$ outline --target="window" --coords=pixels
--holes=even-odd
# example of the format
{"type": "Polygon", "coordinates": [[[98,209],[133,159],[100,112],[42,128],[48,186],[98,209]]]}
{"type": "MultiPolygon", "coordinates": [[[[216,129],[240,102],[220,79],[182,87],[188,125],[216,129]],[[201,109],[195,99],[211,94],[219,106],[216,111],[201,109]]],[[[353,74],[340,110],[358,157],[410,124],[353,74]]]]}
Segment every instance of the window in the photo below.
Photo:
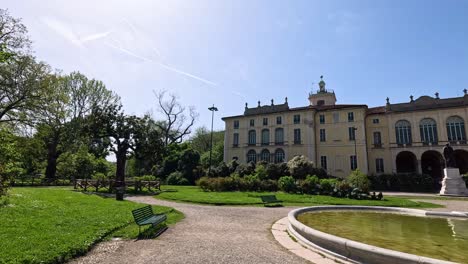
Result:
{"type": "Polygon", "coordinates": [[[284,144],[284,129],[282,128],[279,128],[275,129],[275,143],[276,145],[280,145],[284,144]]]}
{"type": "Polygon", "coordinates": [[[320,158],[321,164],[321,168],[325,170],[327,170],[327,157],[325,156],[321,156],[320,158]]]}
{"type": "Polygon", "coordinates": [[[426,118],[421,120],[420,125],[420,130],[421,140],[425,145],[432,144],[437,144],[438,140],[437,129],[436,121],[430,118],[426,118]]]}
{"type": "Polygon", "coordinates": [[[379,124],[379,119],[377,118],[375,119],[373,119],[373,124],[379,124]]]}
{"type": "Polygon", "coordinates": [[[256,154],[255,150],[250,150],[247,154],[247,162],[251,162],[256,163],[257,154],[256,154]]]}
{"type": "Polygon", "coordinates": [[[374,147],[378,147],[377,148],[382,146],[381,137],[381,132],[377,132],[379,131],[373,133],[373,139],[374,147]]]}
{"type": "Polygon", "coordinates": [[[275,152],[275,163],[281,163],[285,161],[285,152],[281,149],[277,149],[275,152]]]}
{"type": "Polygon", "coordinates": [[[410,145],[412,142],[411,130],[411,126],[409,122],[405,120],[400,120],[395,124],[396,136],[396,141],[398,145],[404,145],[402,144],[410,145]]]}
{"type": "Polygon", "coordinates": [[[350,156],[350,164],[351,170],[356,170],[357,168],[357,157],[355,155],[351,155],[353,156],[350,156]]]}
{"type": "Polygon", "coordinates": [[[447,121],[446,125],[447,129],[448,141],[453,142],[461,141],[464,143],[466,140],[466,134],[465,130],[464,121],[461,117],[456,116],[452,116],[447,119],[447,121]]]}
{"type": "Polygon", "coordinates": [[[268,125],[268,118],[263,118],[263,125],[266,126],[268,125]]]}
{"type": "Polygon", "coordinates": [[[293,120],[294,124],[300,124],[300,115],[294,115],[293,120]]]}
{"type": "Polygon", "coordinates": [[[325,115],[321,114],[319,117],[320,124],[325,124],[325,115]]]}
{"type": "Polygon", "coordinates": [[[325,104],[325,101],[323,100],[318,100],[317,102],[317,106],[321,106],[325,104]]]}
{"type": "Polygon", "coordinates": [[[354,127],[349,127],[348,130],[349,136],[349,140],[354,141],[355,139],[355,134],[356,128],[354,127]]]}
{"type": "Polygon", "coordinates": [[[256,143],[256,131],[254,130],[250,130],[248,133],[248,144],[251,145],[255,145],[256,143]]]}
{"type": "Polygon", "coordinates": [[[354,122],[354,112],[348,112],[348,122],[354,122]]]}
{"type": "Polygon", "coordinates": [[[376,172],[379,173],[384,173],[384,162],[382,158],[377,158],[376,161],[376,172]]]}
{"type": "Polygon", "coordinates": [[[238,129],[239,127],[239,122],[240,121],[236,120],[234,122],[234,129],[238,129]]]}
{"type": "Polygon", "coordinates": [[[262,135],[261,144],[264,145],[269,145],[270,138],[269,131],[268,129],[263,129],[262,131],[262,135]]]}
{"type": "Polygon", "coordinates": [[[234,133],[233,136],[233,145],[234,147],[238,147],[239,143],[239,135],[238,133],[234,133]]]}
{"type": "Polygon", "coordinates": [[[270,152],[266,149],[264,149],[261,153],[261,160],[263,161],[270,162],[270,152]]]}
{"type": "Polygon", "coordinates": [[[301,130],[299,129],[294,129],[294,144],[301,144],[301,130]]]}
{"type": "Polygon", "coordinates": [[[334,123],[338,123],[339,121],[339,113],[333,113],[333,119],[334,123]]]}
{"type": "Polygon", "coordinates": [[[281,116],[277,116],[276,119],[276,123],[277,125],[281,125],[282,123],[282,117],[281,116]]]}
{"type": "Polygon", "coordinates": [[[320,140],[321,142],[325,142],[326,140],[326,134],[325,129],[320,129],[320,140]]]}
{"type": "Polygon", "coordinates": [[[255,120],[253,119],[250,120],[250,125],[251,127],[255,126],[255,120]]]}

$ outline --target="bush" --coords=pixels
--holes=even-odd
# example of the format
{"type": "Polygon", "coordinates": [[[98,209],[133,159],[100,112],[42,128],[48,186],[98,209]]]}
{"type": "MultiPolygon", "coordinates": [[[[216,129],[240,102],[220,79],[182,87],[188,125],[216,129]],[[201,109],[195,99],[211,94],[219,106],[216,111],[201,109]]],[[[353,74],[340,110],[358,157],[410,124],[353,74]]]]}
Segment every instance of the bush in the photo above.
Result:
{"type": "Polygon", "coordinates": [[[271,179],[267,180],[260,181],[259,189],[262,191],[269,192],[274,192],[278,191],[278,184],[276,180],[269,180],[271,179]]]}
{"type": "Polygon", "coordinates": [[[136,177],[135,176],[135,180],[144,181],[155,181],[157,180],[156,176],[150,175],[142,175],[144,176],[136,177]]]}
{"type": "Polygon", "coordinates": [[[462,178],[465,182],[467,189],[468,187],[468,174],[464,174],[463,176],[462,174],[462,178]]]}
{"type": "Polygon", "coordinates": [[[103,173],[97,172],[99,173],[95,173],[92,175],[92,179],[102,181],[108,179],[108,177],[103,173]]]}
{"type": "Polygon", "coordinates": [[[241,185],[240,188],[241,191],[258,191],[260,186],[260,181],[256,175],[248,175],[241,179],[240,184],[241,185]]]}
{"type": "Polygon", "coordinates": [[[429,175],[424,174],[404,173],[406,174],[400,173],[402,174],[389,174],[373,175],[368,177],[370,181],[373,190],[388,191],[416,191],[423,192],[438,191],[439,184],[429,175]]]}
{"type": "Polygon", "coordinates": [[[300,189],[302,193],[311,194],[316,194],[319,192],[319,188],[320,180],[316,175],[310,176],[312,175],[308,175],[305,180],[301,181],[299,184],[300,189]]]}
{"type": "Polygon", "coordinates": [[[312,173],[314,168],[313,163],[308,160],[305,156],[301,155],[302,156],[297,156],[290,160],[287,164],[289,171],[291,175],[295,179],[303,179],[308,175],[312,173]]]}
{"type": "Polygon", "coordinates": [[[370,181],[367,176],[367,175],[363,173],[357,169],[357,170],[351,172],[351,173],[346,180],[350,185],[351,187],[361,189],[362,191],[367,193],[369,191],[370,187],[370,181]]]}
{"type": "Polygon", "coordinates": [[[236,173],[240,176],[243,177],[246,175],[250,175],[254,173],[255,171],[255,164],[252,162],[251,162],[247,164],[241,164],[236,168],[235,173],[236,173]]]}
{"type": "Polygon", "coordinates": [[[212,191],[211,189],[210,178],[206,177],[201,177],[201,178],[197,180],[196,184],[204,191],[212,191]]]}
{"type": "Polygon", "coordinates": [[[294,193],[297,191],[297,187],[295,181],[295,179],[291,176],[282,176],[284,177],[280,177],[278,181],[278,185],[279,189],[285,192],[290,193],[294,193]]]}
{"type": "Polygon", "coordinates": [[[336,197],[350,197],[350,192],[351,194],[352,189],[351,185],[346,181],[342,180],[344,181],[339,181],[335,183],[335,186],[332,195],[336,197]]]}
{"type": "Polygon", "coordinates": [[[168,185],[189,185],[189,181],[185,178],[184,178],[182,173],[177,171],[172,173],[167,177],[167,181],[166,179],[168,185]]]}
{"type": "Polygon", "coordinates": [[[337,180],[335,179],[320,179],[320,193],[328,195],[333,194],[333,192],[335,185],[337,182],[337,180]]]}
{"type": "Polygon", "coordinates": [[[265,166],[263,165],[258,165],[255,170],[255,174],[258,179],[260,180],[264,180],[268,179],[268,174],[265,166]]]}

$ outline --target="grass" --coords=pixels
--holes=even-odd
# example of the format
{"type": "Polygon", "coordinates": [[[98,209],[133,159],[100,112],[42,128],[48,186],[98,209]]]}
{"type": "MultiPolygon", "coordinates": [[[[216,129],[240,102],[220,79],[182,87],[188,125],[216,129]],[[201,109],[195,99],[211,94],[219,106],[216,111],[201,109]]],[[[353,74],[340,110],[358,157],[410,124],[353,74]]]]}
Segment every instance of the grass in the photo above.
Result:
{"type": "Polygon", "coordinates": [[[283,201],[283,205],[288,206],[300,206],[323,205],[363,205],[400,207],[421,208],[433,208],[442,206],[430,203],[412,201],[406,198],[394,197],[384,197],[383,201],[371,200],[358,200],[319,195],[313,195],[291,194],[281,192],[271,193],[247,192],[204,192],[197,186],[162,186],[162,192],[154,197],[159,199],[190,203],[216,205],[241,205],[258,206],[262,205],[259,195],[275,194],[278,199],[283,201]]]}
{"type": "MultiPolygon", "coordinates": [[[[90,195],[72,191],[68,188],[35,188],[14,188],[10,191],[9,204],[0,208],[0,239],[1,243],[0,252],[0,263],[60,263],[85,253],[96,243],[104,239],[115,236],[126,238],[135,238],[138,234],[138,227],[133,222],[131,211],[143,205],[126,201],[119,202],[111,198],[102,198],[96,195],[90,195]]],[[[168,217],[167,224],[173,224],[182,219],[183,214],[169,207],[153,206],[154,211],[158,213],[166,212],[168,217]]]]}

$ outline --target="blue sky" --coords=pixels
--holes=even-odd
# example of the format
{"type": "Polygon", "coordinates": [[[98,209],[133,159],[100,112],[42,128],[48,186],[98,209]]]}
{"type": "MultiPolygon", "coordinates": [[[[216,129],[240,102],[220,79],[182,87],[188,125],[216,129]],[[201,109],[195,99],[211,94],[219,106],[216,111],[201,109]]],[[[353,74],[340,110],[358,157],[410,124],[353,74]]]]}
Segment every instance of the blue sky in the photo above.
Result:
{"type": "Polygon", "coordinates": [[[105,1],[88,0],[60,1],[4,0],[1,5],[16,17],[21,17],[29,30],[36,56],[66,73],[77,70],[105,82],[108,88],[121,95],[126,111],[135,114],[142,114],[152,109],[157,117],[153,90],[165,89],[178,95],[182,104],[195,106],[200,115],[196,126],[209,126],[211,116],[207,108],[214,103],[220,110],[216,115],[215,128],[221,129],[225,126],[219,117],[242,114],[245,102],[252,106],[259,100],[267,105],[272,98],[279,103],[287,96],[291,107],[308,105],[307,94],[316,87],[320,75],[324,75],[329,89],[334,89],[339,103],[352,104],[384,105],[387,95],[392,103],[409,101],[409,96],[433,95],[438,91],[441,97],[461,96],[463,88],[468,88],[468,1],[455,0],[439,1],[284,1],[237,0],[105,1]]]}

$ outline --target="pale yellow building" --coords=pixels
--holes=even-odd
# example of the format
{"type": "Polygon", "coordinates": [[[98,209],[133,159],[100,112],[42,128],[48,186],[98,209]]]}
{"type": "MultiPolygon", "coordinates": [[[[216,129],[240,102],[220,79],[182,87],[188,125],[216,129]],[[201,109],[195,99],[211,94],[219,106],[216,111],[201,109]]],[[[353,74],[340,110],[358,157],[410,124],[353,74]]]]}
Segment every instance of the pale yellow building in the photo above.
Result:
{"type": "Polygon", "coordinates": [[[278,104],[260,105],[250,107],[246,104],[243,115],[224,117],[225,125],[225,139],[224,158],[226,162],[236,158],[240,163],[264,160],[268,162],[285,162],[297,155],[304,155],[320,167],[324,168],[331,176],[346,177],[353,170],[357,168],[367,174],[420,173],[428,174],[437,179],[442,178],[444,164],[442,149],[446,143],[450,143],[455,150],[456,160],[462,174],[468,172],[468,148],[464,120],[468,120],[468,97],[466,89],[463,97],[441,99],[437,93],[435,97],[425,96],[415,99],[411,96],[410,101],[405,103],[391,104],[388,98],[385,106],[370,108],[366,105],[336,104],[336,97],[334,91],[326,89],[326,84],[322,79],[319,84],[319,90],[309,94],[309,106],[290,108],[286,98],[283,104],[278,104]]]}

